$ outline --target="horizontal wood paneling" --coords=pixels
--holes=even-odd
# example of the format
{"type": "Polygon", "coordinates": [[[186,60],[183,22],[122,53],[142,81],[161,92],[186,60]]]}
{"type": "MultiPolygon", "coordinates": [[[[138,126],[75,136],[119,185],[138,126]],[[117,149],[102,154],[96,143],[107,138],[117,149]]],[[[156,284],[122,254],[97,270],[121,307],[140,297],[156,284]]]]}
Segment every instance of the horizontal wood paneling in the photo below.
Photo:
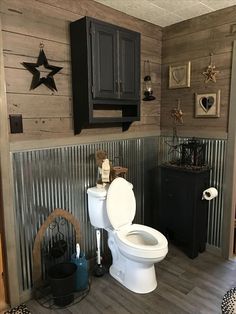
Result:
{"type": "MultiPolygon", "coordinates": [[[[141,33],[141,86],[143,89],[144,60],[150,60],[153,89],[157,99],[148,107],[145,102],[141,102],[141,121],[134,123],[128,132],[143,130],[153,125],[153,131],[160,127],[161,67],[161,52],[162,28],[104,6],[91,0],[83,1],[25,0],[1,0],[1,7],[4,61],[5,69],[8,109],[8,114],[22,114],[23,120],[23,134],[10,134],[11,143],[31,139],[56,138],[74,136],[73,126],[72,103],[71,71],[70,56],[69,23],[86,15],[112,23],[141,33]],[[23,67],[22,62],[36,62],[39,52],[39,45],[42,40],[49,64],[64,67],[54,77],[58,92],[52,92],[43,85],[33,90],[29,90],[33,75],[23,67]]],[[[82,132],[79,136],[86,136],[86,134],[93,134],[112,132],[122,132],[121,127],[105,128],[101,127],[82,132]]],[[[106,115],[105,111],[98,114],[106,115]]]]}
{"type": "Polygon", "coordinates": [[[214,28],[228,23],[235,23],[235,10],[236,6],[232,6],[227,8],[210,13],[197,17],[166,27],[163,35],[163,39],[169,39],[177,37],[179,37],[192,33],[201,31],[201,30],[214,28]]]}
{"type": "Polygon", "coordinates": [[[212,28],[208,28],[201,31],[193,31],[193,28],[189,29],[189,33],[179,37],[164,40],[163,51],[163,62],[166,63],[173,60],[173,52],[176,60],[183,61],[187,58],[192,59],[196,59],[200,57],[209,57],[209,53],[212,52],[215,54],[219,55],[232,51],[232,42],[236,37],[236,33],[231,33],[232,23],[212,28]]]}
{"type": "Polygon", "coordinates": [[[69,22],[77,19],[83,17],[78,14],[71,14],[71,12],[65,12],[62,10],[49,8],[46,6],[34,0],[27,0],[23,1],[15,0],[1,0],[1,7],[2,29],[6,31],[11,32],[22,34],[32,37],[45,40],[51,40],[59,43],[63,43],[68,44],[69,27],[69,22]]]}
{"type": "MultiPolygon", "coordinates": [[[[52,95],[56,94],[59,96],[71,96],[71,80],[69,79],[69,75],[63,75],[59,73],[54,76],[55,83],[58,90],[54,92],[47,88],[42,84],[35,89],[30,91],[30,86],[32,79],[32,74],[28,71],[24,69],[19,69],[5,68],[6,82],[6,87],[7,93],[12,93],[25,94],[27,93],[31,95],[52,95]]],[[[35,97],[35,102],[37,102],[37,97],[35,97]]]]}
{"type": "Polygon", "coordinates": [[[88,15],[95,18],[127,28],[141,33],[145,36],[156,38],[161,41],[162,37],[162,32],[161,27],[130,16],[126,14],[108,7],[104,7],[102,4],[95,2],[91,0],[79,0],[81,1],[73,0],[66,1],[62,0],[36,0],[36,1],[44,4],[48,4],[52,8],[59,8],[65,10],[65,12],[70,12],[77,13],[83,15],[88,15]]]}
{"type": "Polygon", "coordinates": [[[147,59],[151,62],[157,63],[161,64],[161,43],[158,39],[154,39],[149,37],[141,36],[141,58],[143,59],[147,59]]]}
{"type": "Polygon", "coordinates": [[[236,21],[236,6],[222,10],[173,25],[164,29],[163,34],[162,67],[162,96],[161,119],[161,128],[164,134],[172,129],[172,121],[170,117],[170,110],[177,105],[176,99],[180,99],[183,112],[184,125],[176,127],[181,132],[194,134],[198,137],[198,132],[205,132],[205,136],[214,130],[224,137],[228,129],[228,113],[230,90],[231,69],[232,57],[232,43],[235,38],[236,33],[232,33],[232,27],[236,21]],[[220,118],[195,118],[195,93],[216,93],[219,89],[221,90],[220,111],[220,118]],[[187,61],[191,61],[191,88],[169,89],[169,72],[169,65],[177,65],[187,61]],[[212,60],[219,72],[216,76],[216,83],[213,82],[205,83],[205,78],[202,73],[205,71],[210,62],[210,55],[211,51],[213,54],[212,60]],[[229,19],[225,17],[229,14],[229,19]]]}
{"type": "MultiPolygon", "coordinates": [[[[11,68],[24,69],[22,62],[30,62],[35,63],[39,52],[39,44],[40,42],[38,38],[31,37],[30,39],[27,35],[13,33],[5,31],[3,31],[4,49],[3,47],[4,57],[4,61],[5,67],[11,68]]],[[[48,40],[42,40],[45,46],[45,50],[46,54],[49,64],[54,64],[52,65],[63,67],[59,74],[65,74],[70,75],[71,71],[70,58],[70,47],[68,44],[58,43],[48,40]]]]}
{"type": "Polygon", "coordinates": [[[52,95],[37,95],[37,100],[35,103],[35,95],[23,94],[8,94],[8,104],[9,114],[21,114],[25,118],[55,118],[66,117],[68,118],[72,116],[72,102],[70,97],[64,96],[59,97],[55,95],[51,96],[52,95]]]}

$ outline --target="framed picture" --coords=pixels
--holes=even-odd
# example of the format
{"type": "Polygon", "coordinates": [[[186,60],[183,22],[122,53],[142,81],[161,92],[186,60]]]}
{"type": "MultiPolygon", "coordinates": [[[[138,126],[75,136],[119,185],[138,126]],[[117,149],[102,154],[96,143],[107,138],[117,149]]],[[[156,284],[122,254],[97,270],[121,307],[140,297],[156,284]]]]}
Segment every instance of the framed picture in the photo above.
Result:
{"type": "Polygon", "coordinates": [[[185,64],[173,66],[169,66],[169,87],[170,89],[179,88],[183,88],[190,87],[190,77],[191,67],[191,63],[190,61],[186,63],[185,64]]]}
{"type": "Polygon", "coordinates": [[[217,93],[197,94],[196,92],[195,97],[195,117],[199,117],[203,118],[204,117],[208,118],[213,117],[220,117],[220,90],[218,90],[217,93]]]}

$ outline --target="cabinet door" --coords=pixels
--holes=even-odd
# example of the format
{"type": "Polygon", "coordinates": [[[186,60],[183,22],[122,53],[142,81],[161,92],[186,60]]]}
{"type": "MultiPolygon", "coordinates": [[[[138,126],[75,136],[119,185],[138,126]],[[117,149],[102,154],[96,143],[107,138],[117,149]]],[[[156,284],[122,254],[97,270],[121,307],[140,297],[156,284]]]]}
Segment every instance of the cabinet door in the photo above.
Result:
{"type": "Polygon", "coordinates": [[[192,186],[185,175],[179,172],[172,171],[172,172],[167,169],[162,169],[162,200],[163,224],[166,229],[175,240],[179,240],[180,242],[185,243],[189,242],[192,238],[193,220],[193,199],[192,186]]]}
{"type": "Polygon", "coordinates": [[[140,38],[139,34],[135,34],[131,32],[120,31],[119,34],[119,81],[120,99],[139,99],[140,87],[140,38]]]}
{"type": "Polygon", "coordinates": [[[111,99],[118,98],[118,84],[117,79],[118,75],[117,62],[117,33],[116,29],[108,26],[97,23],[92,23],[91,27],[92,31],[92,52],[91,56],[92,60],[92,73],[93,83],[92,91],[94,99],[111,99]]]}

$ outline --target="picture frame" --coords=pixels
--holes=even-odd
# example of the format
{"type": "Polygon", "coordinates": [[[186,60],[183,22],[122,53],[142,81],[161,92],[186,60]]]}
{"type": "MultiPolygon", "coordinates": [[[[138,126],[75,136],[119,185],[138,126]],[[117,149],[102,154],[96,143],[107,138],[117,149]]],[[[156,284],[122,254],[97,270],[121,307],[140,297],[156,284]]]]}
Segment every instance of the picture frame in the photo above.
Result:
{"type": "Polygon", "coordinates": [[[178,65],[173,65],[175,66],[170,65],[169,68],[169,87],[170,89],[181,88],[185,88],[190,87],[190,81],[191,67],[191,63],[189,60],[188,62],[178,65]]]}
{"type": "Polygon", "coordinates": [[[220,97],[221,91],[219,90],[215,93],[207,93],[201,94],[195,93],[195,117],[198,118],[216,118],[220,117],[220,97]]]}

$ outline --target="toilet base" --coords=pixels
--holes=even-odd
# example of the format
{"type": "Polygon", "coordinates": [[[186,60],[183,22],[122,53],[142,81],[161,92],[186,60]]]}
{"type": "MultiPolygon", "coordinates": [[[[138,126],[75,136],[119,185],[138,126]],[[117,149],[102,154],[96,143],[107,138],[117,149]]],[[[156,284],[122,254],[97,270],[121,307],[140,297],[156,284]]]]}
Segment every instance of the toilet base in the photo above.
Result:
{"type": "Polygon", "coordinates": [[[110,275],[123,285],[128,289],[136,293],[144,294],[151,292],[156,289],[157,285],[155,269],[153,264],[145,264],[137,262],[130,260],[124,259],[122,264],[120,263],[115,264],[111,265],[110,270],[109,268],[110,275]]]}

